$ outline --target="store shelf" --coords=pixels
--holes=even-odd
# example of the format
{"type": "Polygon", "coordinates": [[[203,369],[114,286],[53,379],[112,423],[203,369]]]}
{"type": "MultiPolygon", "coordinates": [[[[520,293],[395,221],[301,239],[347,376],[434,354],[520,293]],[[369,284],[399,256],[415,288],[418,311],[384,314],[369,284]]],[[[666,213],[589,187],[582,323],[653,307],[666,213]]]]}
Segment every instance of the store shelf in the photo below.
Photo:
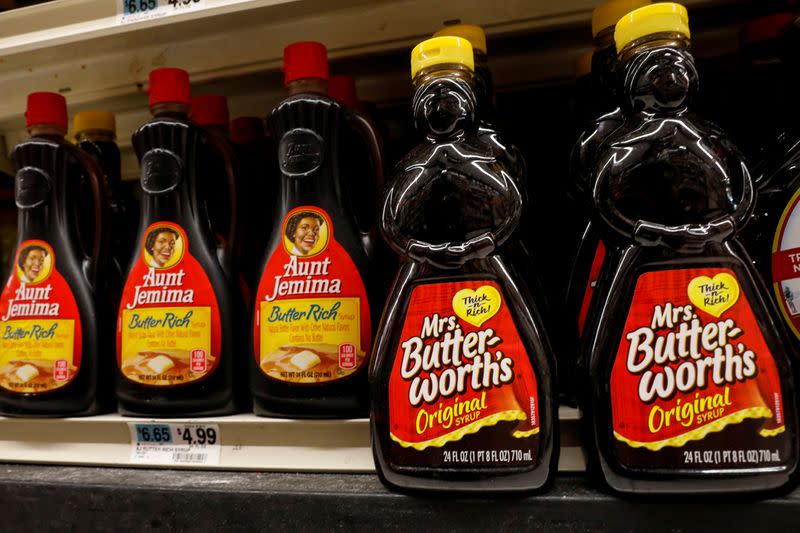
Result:
{"type": "MultiPolygon", "coordinates": [[[[492,51],[492,68],[497,88],[526,86],[556,80],[571,80],[576,57],[591,46],[589,23],[596,0],[496,0],[490,3],[483,0],[250,0],[201,0],[200,8],[146,22],[121,24],[116,10],[123,0],[57,0],[0,14],[0,133],[11,148],[26,137],[23,115],[26,93],[37,89],[65,94],[71,115],[85,109],[105,109],[117,114],[118,141],[122,152],[122,177],[129,180],[138,178],[138,165],[130,144],[130,134],[149,117],[145,91],[148,71],[161,66],[179,66],[189,71],[195,94],[221,93],[227,95],[232,116],[247,115],[264,116],[284,95],[279,69],[284,46],[296,40],[319,40],[327,44],[334,72],[355,75],[361,99],[379,102],[401,101],[410,98],[407,55],[412,46],[438,28],[444,20],[456,18],[485,26],[492,51]]],[[[721,6],[743,4],[748,0],[686,0],[692,14],[708,12],[714,28],[693,27],[693,36],[705,43],[700,48],[720,53],[735,45],[739,24],[713,11],[721,6]]]]}
{"type": "MultiPolygon", "coordinates": [[[[192,468],[271,471],[342,472],[375,472],[369,441],[369,423],[367,419],[345,420],[297,420],[266,418],[245,414],[214,418],[157,420],[125,417],[114,414],[82,418],[50,419],[0,418],[0,462],[49,463],[118,466],[153,466],[133,462],[130,425],[139,423],[218,424],[220,434],[220,458],[218,464],[186,466],[192,468]]],[[[578,410],[562,407],[560,411],[562,451],[559,467],[561,471],[572,472],[585,470],[585,466],[578,439],[578,410]]]]}
{"type": "Polygon", "coordinates": [[[650,497],[636,500],[620,499],[600,493],[582,476],[560,476],[550,491],[536,496],[503,498],[408,496],[387,491],[374,474],[305,474],[238,472],[151,471],[107,468],[0,465],[0,514],[6,527],[12,524],[17,531],[361,531],[544,531],[548,533],[637,532],[659,533],[768,531],[772,533],[797,532],[800,513],[800,491],[783,498],[760,500],[738,498],[716,499],[696,495],[679,500],[650,497]]]}

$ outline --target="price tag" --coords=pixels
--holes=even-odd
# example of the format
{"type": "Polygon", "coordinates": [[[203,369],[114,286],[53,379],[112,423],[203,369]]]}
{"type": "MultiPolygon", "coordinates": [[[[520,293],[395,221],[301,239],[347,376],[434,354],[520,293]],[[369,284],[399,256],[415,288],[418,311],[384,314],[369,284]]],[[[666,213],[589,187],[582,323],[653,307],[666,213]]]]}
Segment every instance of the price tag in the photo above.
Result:
{"type": "Polygon", "coordinates": [[[125,24],[155,19],[184,13],[204,9],[206,5],[206,0],[116,0],[117,6],[117,24],[125,24]]]}
{"type": "Polygon", "coordinates": [[[217,424],[191,424],[175,423],[165,424],[153,423],[147,424],[129,423],[131,438],[131,451],[130,462],[137,464],[168,465],[218,465],[220,457],[220,431],[217,424]]]}

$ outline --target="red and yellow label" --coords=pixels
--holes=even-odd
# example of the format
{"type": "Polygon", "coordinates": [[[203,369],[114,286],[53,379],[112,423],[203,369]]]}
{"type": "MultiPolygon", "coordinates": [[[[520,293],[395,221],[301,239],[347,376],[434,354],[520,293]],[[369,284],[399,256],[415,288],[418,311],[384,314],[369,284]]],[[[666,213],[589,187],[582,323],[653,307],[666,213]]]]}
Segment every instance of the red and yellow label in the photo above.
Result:
{"type": "Polygon", "coordinates": [[[351,375],[364,365],[371,347],[371,319],[365,287],[356,266],[346,251],[334,238],[333,224],[327,212],[315,206],[302,206],[287,212],[282,225],[282,239],[267,263],[259,283],[256,299],[253,335],[256,361],[264,376],[281,381],[310,384],[338,380],[351,375]]]}
{"type": "Polygon", "coordinates": [[[126,282],[119,310],[117,330],[117,362],[124,377],[131,381],[151,386],[177,386],[203,379],[211,374],[218,365],[221,348],[221,326],[217,299],[207,274],[199,263],[191,254],[185,231],[179,225],[169,222],[156,222],[145,230],[139,257],[126,282]]]}
{"type": "Polygon", "coordinates": [[[585,288],[578,319],[578,329],[579,335],[582,335],[589,309],[593,296],[597,281],[599,278],[603,263],[605,259],[606,249],[602,240],[600,240],[597,245],[590,269],[589,274],[585,288]]]}
{"type": "Polygon", "coordinates": [[[780,219],[773,242],[771,267],[773,286],[780,309],[785,320],[796,337],[800,339],[800,188],[789,202],[780,219]]]}
{"type": "Polygon", "coordinates": [[[0,387],[11,392],[28,394],[45,392],[57,389],[71,382],[80,370],[82,350],[82,331],[80,314],[71,288],[56,267],[56,258],[51,246],[44,241],[30,240],[21,243],[15,257],[14,269],[0,297],[0,383],[0,387]]]}
{"type": "MultiPolygon", "coordinates": [[[[776,365],[752,309],[733,271],[723,268],[692,268],[644,273],[639,277],[612,370],[610,385],[614,438],[627,447],[657,452],[709,440],[718,433],[732,428],[738,430],[724,442],[714,441],[714,448],[719,454],[718,466],[724,464],[726,453],[736,461],[737,451],[755,453],[755,457],[779,457],[760,449],[776,443],[772,438],[785,433],[783,400],[776,365]]],[[[695,460],[695,455],[688,454],[686,460],[695,460]]]]}
{"type": "Polygon", "coordinates": [[[391,439],[404,449],[439,453],[436,457],[417,458],[417,462],[430,462],[437,465],[470,466],[477,464],[509,464],[534,463],[537,451],[540,426],[537,383],[529,358],[498,284],[488,280],[422,284],[412,291],[389,382],[389,426],[391,439]],[[447,449],[449,445],[467,443],[468,447],[454,454],[447,449]]]}

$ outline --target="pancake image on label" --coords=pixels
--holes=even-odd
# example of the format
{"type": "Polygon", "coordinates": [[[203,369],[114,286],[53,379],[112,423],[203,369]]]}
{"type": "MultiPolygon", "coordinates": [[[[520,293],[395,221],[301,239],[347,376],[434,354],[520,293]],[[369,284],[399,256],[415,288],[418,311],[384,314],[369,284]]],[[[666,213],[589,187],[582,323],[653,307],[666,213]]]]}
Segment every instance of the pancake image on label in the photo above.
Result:
{"type": "Polygon", "coordinates": [[[213,367],[214,357],[201,350],[164,350],[160,351],[141,351],[133,358],[128,360],[123,367],[122,372],[130,378],[151,385],[173,385],[191,381],[204,374],[213,367]]]}
{"type": "Polygon", "coordinates": [[[260,365],[263,372],[272,377],[299,383],[316,383],[345,377],[351,374],[360,367],[365,355],[364,351],[357,350],[355,361],[339,354],[343,351],[339,345],[333,344],[307,344],[303,345],[286,345],[263,355],[260,361],[260,365]]]}
{"type": "Polygon", "coordinates": [[[69,382],[69,378],[77,372],[77,367],[68,363],[65,359],[55,361],[46,359],[38,359],[28,358],[28,359],[8,361],[5,365],[0,366],[0,385],[7,389],[18,392],[39,392],[63,386],[69,382]]]}

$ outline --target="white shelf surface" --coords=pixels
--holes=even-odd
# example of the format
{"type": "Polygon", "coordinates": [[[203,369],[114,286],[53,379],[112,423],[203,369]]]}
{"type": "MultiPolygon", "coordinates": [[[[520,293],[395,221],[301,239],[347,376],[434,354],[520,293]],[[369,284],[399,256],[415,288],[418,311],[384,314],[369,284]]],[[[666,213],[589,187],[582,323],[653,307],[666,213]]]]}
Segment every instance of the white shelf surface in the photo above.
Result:
{"type": "MultiPolygon", "coordinates": [[[[94,417],[54,419],[0,418],[0,462],[116,466],[155,467],[130,462],[131,448],[130,423],[187,423],[218,424],[220,432],[220,460],[218,465],[208,466],[191,465],[184,468],[199,469],[311,472],[344,472],[359,473],[375,471],[370,446],[368,419],[338,420],[295,420],[257,417],[251,414],[242,414],[223,417],[195,419],[152,419],[125,417],[115,414],[94,417]]],[[[559,471],[574,472],[586,470],[583,456],[577,441],[579,413],[576,409],[561,407],[560,412],[562,444],[559,471]]]]}

